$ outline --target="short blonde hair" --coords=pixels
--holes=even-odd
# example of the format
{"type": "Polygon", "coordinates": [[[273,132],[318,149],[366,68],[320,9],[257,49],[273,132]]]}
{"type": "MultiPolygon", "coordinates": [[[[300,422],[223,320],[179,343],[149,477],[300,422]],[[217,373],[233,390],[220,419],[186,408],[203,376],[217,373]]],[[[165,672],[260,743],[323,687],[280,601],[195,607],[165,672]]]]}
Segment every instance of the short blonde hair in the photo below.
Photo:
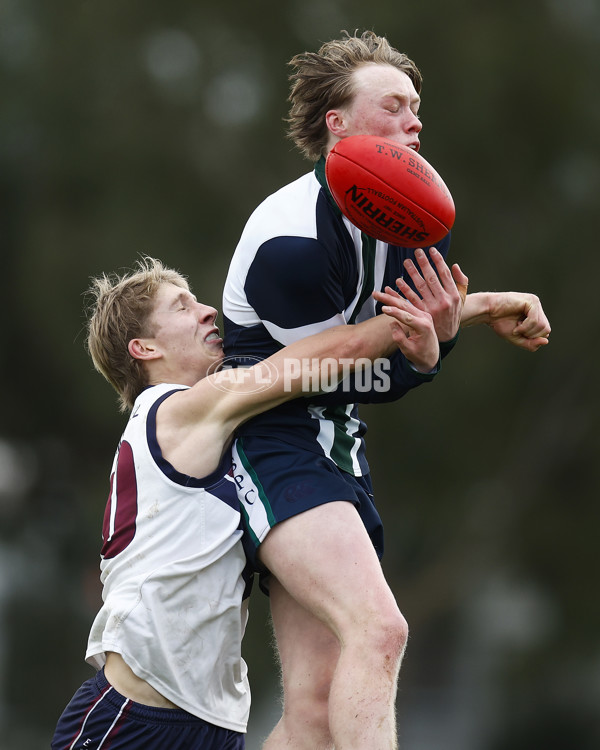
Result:
{"type": "Polygon", "coordinates": [[[412,60],[391,46],[385,37],[378,36],[372,31],[364,31],[360,36],[343,31],[343,38],[324,43],[317,53],[304,52],[293,57],[288,64],[295,70],[289,77],[291,84],[289,99],[291,103],[288,118],[288,136],[307,158],[316,161],[327,152],[328,131],[325,119],[327,111],[345,106],[351,101],[354,95],[353,73],[358,68],[369,63],[390,65],[407,74],[419,94],[421,90],[423,76],[412,60]]]}
{"type": "Polygon", "coordinates": [[[158,288],[165,283],[170,283],[188,290],[189,286],[186,278],[178,272],[164,266],[161,261],[150,257],[144,257],[136,263],[134,268],[121,274],[104,274],[91,280],[91,284],[86,293],[88,318],[86,346],[95,367],[118,392],[120,410],[124,412],[131,409],[138,395],[148,384],[147,375],[142,362],[131,356],[128,349],[129,341],[135,338],[154,336],[149,324],[158,288]]]}

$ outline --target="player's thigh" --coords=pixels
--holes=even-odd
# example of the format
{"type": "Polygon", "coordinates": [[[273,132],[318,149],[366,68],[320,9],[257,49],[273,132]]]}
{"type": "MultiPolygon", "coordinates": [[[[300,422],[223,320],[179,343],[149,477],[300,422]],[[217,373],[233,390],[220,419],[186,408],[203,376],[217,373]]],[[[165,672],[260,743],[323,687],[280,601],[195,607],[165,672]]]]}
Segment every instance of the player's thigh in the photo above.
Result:
{"type": "Polygon", "coordinates": [[[400,615],[393,595],[384,577],[379,560],[366,530],[354,505],[344,501],[334,501],[311,509],[278,524],[268,533],[259,550],[259,558],[298,604],[327,625],[341,641],[349,628],[358,628],[375,617],[382,623],[398,619],[400,615]]]}

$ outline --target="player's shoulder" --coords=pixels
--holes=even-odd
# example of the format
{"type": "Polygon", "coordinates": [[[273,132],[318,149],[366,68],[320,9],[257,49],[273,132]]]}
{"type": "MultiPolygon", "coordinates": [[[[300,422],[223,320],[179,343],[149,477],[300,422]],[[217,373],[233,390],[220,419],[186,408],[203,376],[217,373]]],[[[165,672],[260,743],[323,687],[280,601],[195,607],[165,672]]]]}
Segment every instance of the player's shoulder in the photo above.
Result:
{"type": "Polygon", "coordinates": [[[142,438],[145,433],[147,420],[154,415],[160,406],[167,401],[171,395],[176,394],[182,391],[188,390],[188,386],[172,383],[162,383],[146,387],[136,398],[124,431],[124,436],[128,439],[139,433],[142,438]]]}
{"type": "Polygon", "coordinates": [[[260,203],[255,212],[265,208],[271,208],[282,203],[286,203],[291,198],[311,197],[318,193],[320,185],[313,170],[304,174],[292,181],[280,187],[272,193],[260,203]]]}
{"type": "Polygon", "coordinates": [[[242,241],[246,238],[250,239],[254,244],[261,244],[269,239],[280,235],[315,236],[315,205],[321,188],[313,172],[304,175],[280,188],[263,200],[252,213],[242,235],[242,241]]]}
{"type": "Polygon", "coordinates": [[[132,410],[131,415],[139,414],[148,411],[159,402],[162,402],[172,394],[180,391],[187,390],[190,386],[174,383],[158,383],[160,384],[151,385],[145,388],[137,397],[132,410]]]}

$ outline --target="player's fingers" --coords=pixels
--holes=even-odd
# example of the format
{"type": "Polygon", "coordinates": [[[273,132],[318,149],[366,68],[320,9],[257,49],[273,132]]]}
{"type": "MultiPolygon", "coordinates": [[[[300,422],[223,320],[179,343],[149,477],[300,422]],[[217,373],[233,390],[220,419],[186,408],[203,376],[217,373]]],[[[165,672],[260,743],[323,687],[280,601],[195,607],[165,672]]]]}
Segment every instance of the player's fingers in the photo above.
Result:
{"type": "Polygon", "coordinates": [[[410,302],[393,290],[386,286],[386,292],[375,291],[371,294],[378,302],[393,307],[397,307],[405,309],[412,305],[410,302]]]}
{"type": "Polygon", "coordinates": [[[452,269],[452,277],[455,283],[457,288],[463,304],[467,295],[468,287],[468,278],[462,271],[458,264],[453,264],[452,269]]]}
{"type": "Polygon", "coordinates": [[[385,305],[382,308],[382,312],[402,325],[411,327],[414,317],[411,313],[404,309],[395,306],[385,305]]]}
{"type": "Polygon", "coordinates": [[[521,335],[524,335],[531,339],[542,337],[547,338],[551,332],[551,328],[549,322],[542,309],[538,299],[534,298],[533,302],[527,307],[525,315],[515,328],[515,332],[521,335]]]}
{"type": "Polygon", "coordinates": [[[547,342],[549,338],[550,333],[549,329],[536,327],[535,329],[527,329],[519,324],[514,328],[513,333],[517,337],[530,340],[531,341],[536,340],[542,340],[547,342]]]}
{"type": "Polygon", "coordinates": [[[389,286],[385,286],[385,293],[399,298],[402,296],[396,291],[389,286]]]}
{"type": "Polygon", "coordinates": [[[421,285],[417,286],[420,293],[423,295],[422,286],[427,285],[425,287],[434,298],[440,299],[447,294],[453,294],[455,290],[455,285],[447,265],[443,257],[433,246],[429,251],[433,264],[422,249],[417,249],[415,255],[421,272],[422,280],[421,285]]]}
{"type": "Polygon", "coordinates": [[[520,347],[532,352],[534,352],[543,347],[549,344],[549,339],[546,337],[539,337],[535,338],[521,338],[515,343],[520,347]]]}
{"type": "Polygon", "coordinates": [[[386,286],[384,291],[374,290],[372,293],[372,297],[378,301],[382,303],[386,303],[390,304],[391,300],[403,300],[404,298],[394,290],[387,286],[386,286]]]}
{"type": "Polygon", "coordinates": [[[468,286],[469,281],[468,277],[462,270],[458,263],[454,263],[451,269],[452,275],[454,281],[457,285],[468,286]]]}
{"type": "Polygon", "coordinates": [[[431,316],[427,313],[414,308],[411,310],[403,309],[395,306],[383,305],[382,312],[395,320],[405,328],[408,328],[418,333],[422,333],[433,327],[433,322],[431,316]]]}
{"type": "Polygon", "coordinates": [[[414,298],[414,302],[390,290],[392,293],[373,291],[373,297],[378,300],[381,304],[389,307],[393,309],[402,310],[416,316],[423,315],[430,315],[423,308],[421,299],[410,290],[410,294],[414,298]]]}
{"type": "MultiPolygon", "coordinates": [[[[428,272],[417,269],[417,268],[411,259],[404,260],[404,266],[412,280],[417,291],[421,298],[425,300],[431,299],[433,296],[432,289],[430,284],[423,274],[428,272]]],[[[437,277],[435,273],[427,261],[426,261],[432,276],[437,277]]],[[[432,281],[430,274],[428,274],[428,278],[432,281]]]]}
{"type": "Polygon", "coordinates": [[[548,336],[544,336],[542,337],[537,337],[537,338],[533,340],[535,347],[534,351],[538,349],[548,345],[549,343],[549,338],[548,336]]]}
{"type": "Polygon", "coordinates": [[[532,335],[536,337],[548,337],[551,331],[551,329],[549,321],[540,309],[540,313],[536,319],[536,325],[533,331],[532,335]]]}
{"type": "Polygon", "coordinates": [[[437,271],[437,281],[435,283],[442,286],[445,291],[452,292],[455,286],[455,281],[449,267],[441,253],[435,248],[435,247],[431,247],[429,253],[437,271]]]}
{"type": "Polygon", "coordinates": [[[422,274],[425,279],[430,285],[432,289],[440,286],[440,280],[436,271],[437,266],[439,263],[440,269],[447,268],[445,261],[435,247],[429,248],[429,258],[423,249],[416,249],[415,256],[422,274]],[[435,265],[432,265],[432,260],[435,265]]]}
{"type": "Polygon", "coordinates": [[[463,273],[458,264],[454,264],[451,270],[441,254],[436,248],[431,248],[430,253],[437,270],[443,293],[453,300],[456,298],[457,293],[463,305],[467,294],[468,284],[468,277],[463,273]]]}
{"type": "Polygon", "coordinates": [[[396,283],[402,294],[407,299],[414,305],[418,307],[422,304],[422,299],[402,277],[397,279],[396,283]]]}

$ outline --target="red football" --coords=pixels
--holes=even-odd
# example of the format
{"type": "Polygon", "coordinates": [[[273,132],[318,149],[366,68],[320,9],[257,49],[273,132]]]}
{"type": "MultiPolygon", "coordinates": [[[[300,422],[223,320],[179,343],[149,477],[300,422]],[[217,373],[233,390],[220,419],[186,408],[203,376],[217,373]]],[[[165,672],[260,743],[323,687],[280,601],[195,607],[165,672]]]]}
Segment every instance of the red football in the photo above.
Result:
{"type": "Polygon", "coordinates": [[[443,180],[432,166],[414,150],[385,138],[367,135],[348,136],[336,143],[326,159],[326,177],[329,188],[342,213],[363,232],[375,238],[397,246],[412,248],[434,245],[449,232],[455,220],[455,206],[451,195],[443,180]]]}

